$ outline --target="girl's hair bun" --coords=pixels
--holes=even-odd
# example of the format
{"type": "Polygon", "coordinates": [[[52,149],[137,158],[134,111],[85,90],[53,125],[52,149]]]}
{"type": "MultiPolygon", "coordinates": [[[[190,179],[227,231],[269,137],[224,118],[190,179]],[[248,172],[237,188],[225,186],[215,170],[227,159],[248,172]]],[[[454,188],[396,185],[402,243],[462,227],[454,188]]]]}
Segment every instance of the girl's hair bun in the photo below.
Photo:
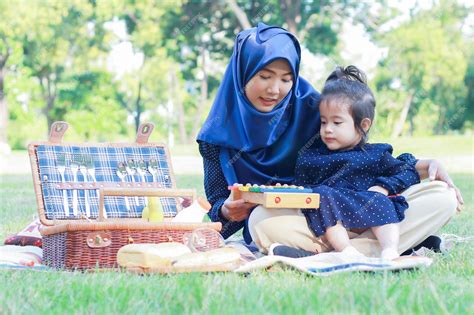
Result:
{"type": "Polygon", "coordinates": [[[365,73],[363,72],[355,66],[351,65],[350,65],[345,68],[338,66],[336,68],[331,74],[328,78],[327,81],[343,79],[341,80],[347,80],[359,82],[365,84],[367,84],[367,79],[365,73]]]}

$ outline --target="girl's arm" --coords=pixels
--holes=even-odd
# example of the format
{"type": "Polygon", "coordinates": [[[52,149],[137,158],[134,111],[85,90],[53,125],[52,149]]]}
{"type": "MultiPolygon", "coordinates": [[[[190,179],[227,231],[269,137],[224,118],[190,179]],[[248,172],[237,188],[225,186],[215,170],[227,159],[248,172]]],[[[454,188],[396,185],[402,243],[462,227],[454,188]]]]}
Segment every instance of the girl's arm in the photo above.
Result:
{"type": "Polygon", "coordinates": [[[379,186],[387,190],[389,195],[397,194],[411,186],[420,182],[420,177],[413,163],[407,162],[394,158],[389,151],[385,151],[383,154],[378,167],[383,175],[377,178],[375,185],[379,186]]]}
{"type": "Polygon", "coordinates": [[[208,214],[212,222],[222,222],[222,228],[221,233],[224,238],[227,238],[239,230],[244,226],[244,221],[238,222],[232,221],[223,215],[222,210],[223,205],[227,200],[231,192],[227,188],[227,183],[221,168],[219,157],[219,147],[204,142],[200,142],[198,147],[203,158],[204,170],[204,184],[206,196],[212,207],[208,214]]]}
{"type": "Polygon", "coordinates": [[[437,180],[447,183],[447,185],[455,190],[456,196],[458,201],[458,205],[457,210],[461,211],[462,206],[464,203],[463,198],[459,189],[455,185],[448,173],[441,163],[435,159],[429,159],[417,160],[413,155],[408,153],[404,153],[397,157],[398,160],[403,161],[410,164],[415,166],[421,180],[429,178],[430,181],[437,180]]]}

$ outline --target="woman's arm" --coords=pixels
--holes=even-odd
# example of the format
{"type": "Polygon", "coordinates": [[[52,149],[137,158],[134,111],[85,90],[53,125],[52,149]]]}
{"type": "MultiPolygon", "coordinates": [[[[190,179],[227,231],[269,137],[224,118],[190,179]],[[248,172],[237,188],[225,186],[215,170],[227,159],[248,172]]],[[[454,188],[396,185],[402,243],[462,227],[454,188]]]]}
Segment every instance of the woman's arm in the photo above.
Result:
{"type": "MultiPolygon", "coordinates": [[[[221,233],[225,239],[227,238],[239,230],[244,226],[244,220],[248,215],[241,220],[235,220],[236,218],[229,214],[229,209],[236,208],[238,201],[231,201],[229,197],[230,192],[227,188],[227,183],[220,164],[219,155],[219,147],[206,143],[200,142],[198,147],[203,158],[204,168],[204,184],[206,196],[212,207],[208,214],[210,218],[213,222],[222,222],[222,228],[221,233]]],[[[241,208],[237,207],[237,211],[241,208]]]]}
{"type": "Polygon", "coordinates": [[[429,178],[430,181],[439,180],[447,183],[449,187],[453,188],[455,190],[457,199],[458,201],[458,205],[457,210],[461,212],[461,208],[464,203],[460,190],[457,188],[444,167],[438,160],[432,159],[425,159],[421,160],[418,160],[415,166],[418,173],[421,179],[429,178]]]}
{"type": "Polygon", "coordinates": [[[429,159],[417,160],[413,155],[408,153],[404,153],[396,158],[400,160],[414,165],[419,175],[421,180],[429,178],[430,181],[437,180],[442,181],[447,183],[449,187],[454,188],[458,202],[457,210],[461,212],[461,208],[464,203],[460,190],[455,186],[447,171],[439,161],[435,159],[429,159]]]}

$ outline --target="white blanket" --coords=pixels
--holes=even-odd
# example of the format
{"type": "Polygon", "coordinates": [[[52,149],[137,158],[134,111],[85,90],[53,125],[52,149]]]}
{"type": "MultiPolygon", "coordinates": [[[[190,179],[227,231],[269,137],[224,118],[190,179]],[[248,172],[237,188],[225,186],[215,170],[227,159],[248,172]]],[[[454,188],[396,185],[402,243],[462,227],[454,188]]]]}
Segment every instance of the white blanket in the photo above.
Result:
{"type": "Polygon", "coordinates": [[[8,245],[4,246],[0,246],[0,265],[23,266],[31,267],[41,265],[43,252],[41,248],[34,246],[19,246],[8,245]]]}
{"type": "Polygon", "coordinates": [[[394,261],[389,261],[376,258],[363,258],[351,256],[337,252],[330,252],[302,258],[291,258],[280,256],[265,256],[249,262],[248,262],[234,271],[242,274],[258,270],[266,269],[270,267],[278,265],[292,268],[312,275],[321,276],[327,276],[335,273],[357,271],[380,271],[391,270],[412,269],[416,268],[427,267],[431,265],[432,259],[426,257],[410,256],[406,256],[394,261]]]}

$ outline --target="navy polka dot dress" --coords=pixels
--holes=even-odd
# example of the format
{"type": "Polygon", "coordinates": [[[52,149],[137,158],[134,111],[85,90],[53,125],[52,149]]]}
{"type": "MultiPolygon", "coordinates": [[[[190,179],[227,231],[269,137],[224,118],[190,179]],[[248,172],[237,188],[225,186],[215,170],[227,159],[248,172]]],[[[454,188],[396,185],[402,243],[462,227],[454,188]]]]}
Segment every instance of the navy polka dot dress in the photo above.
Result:
{"type": "Polygon", "coordinates": [[[296,184],[312,188],[314,192],[320,194],[320,208],[316,210],[312,209],[303,210],[309,226],[317,236],[324,234],[327,227],[334,226],[339,220],[347,228],[365,228],[399,222],[404,219],[404,211],[409,207],[403,196],[395,196],[410,186],[421,181],[413,163],[405,162],[392,156],[392,147],[387,144],[366,144],[347,151],[330,151],[326,146],[302,151],[297,160],[295,178],[296,184]],[[366,191],[368,188],[375,185],[383,187],[389,191],[389,197],[377,192],[366,191]]]}

